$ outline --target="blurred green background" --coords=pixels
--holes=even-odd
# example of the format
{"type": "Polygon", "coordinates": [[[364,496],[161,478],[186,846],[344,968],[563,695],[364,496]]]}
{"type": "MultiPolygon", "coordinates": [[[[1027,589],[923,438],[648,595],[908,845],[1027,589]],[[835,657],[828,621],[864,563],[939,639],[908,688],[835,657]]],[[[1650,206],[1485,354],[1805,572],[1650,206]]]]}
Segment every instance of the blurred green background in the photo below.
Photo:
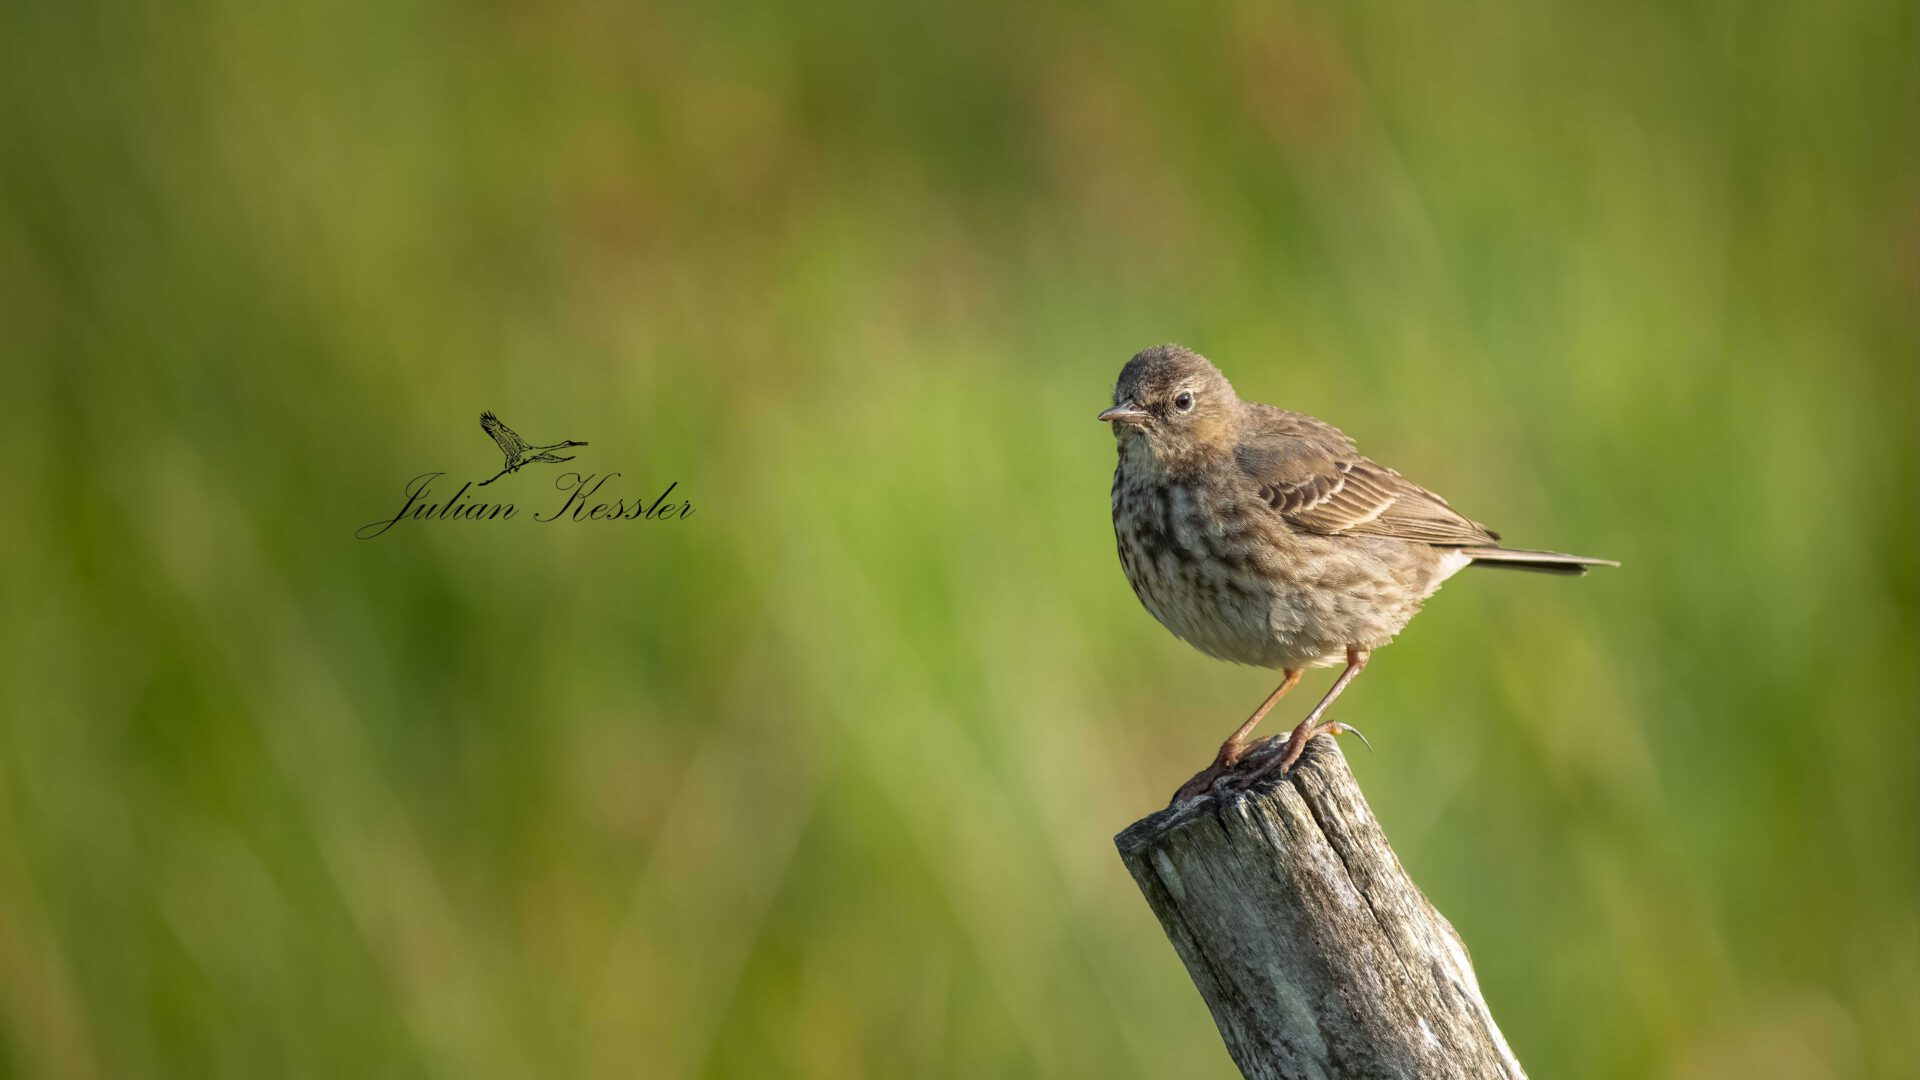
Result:
{"type": "MultiPolygon", "coordinates": [[[[1339,706],[1379,747],[1353,763],[1402,859],[1471,947],[1489,1003],[1537,1077],[1900,1077],[1920,1064],[1920,692],[1916,677],[1916,376],[1920,204],[1914,3],[1581,3],[893,6],[861,0],[632,9],[599,2],[23,3],[0,6],[0,413],[7,433],[0,532],[0,1071],[23,1076],[1232,1076],[1208,1015],[1111,848],[1111,834],[1160,804],[1275,681],[1192,652],[1143,613],[1117,569],[1108,517],[1112,438],[1092,418],[1132,351],[1173,339],[1212,355],[1246,395],[1318,414],[1518,543],[1621,558],[1626,568],[1574,582],[1481,572],[1457,578],[1339,706]],[[499,465],[474,416],[489,408],[535,442],[588,439],[577,465],[621,472],[629,496],[677,481],[697,513],[677,524],[413,524],[358,542],[420,471],[479,481],[499,465]]],[[[558,468],[540,465],[487,490],[545,510],[558,468]]]]}

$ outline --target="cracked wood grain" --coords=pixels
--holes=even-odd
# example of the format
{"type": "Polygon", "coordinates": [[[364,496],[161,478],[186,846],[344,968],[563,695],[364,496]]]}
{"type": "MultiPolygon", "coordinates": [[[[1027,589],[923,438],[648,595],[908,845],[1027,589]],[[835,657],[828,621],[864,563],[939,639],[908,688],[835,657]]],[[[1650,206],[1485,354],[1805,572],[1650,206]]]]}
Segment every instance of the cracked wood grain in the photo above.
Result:
{"type": "Polygon", "coordinates": [[[1237,795],[1205,796],[1138,821],[1115,838],[1119,852],[1208,1005],[1235,1064],[1251,1079],[1480,1077],[1524,1080],[1522,1071],[1484,1003],[1464,945],[1402,869],[1332,738],[1315,738],[1288,779],[1237,795]]]}

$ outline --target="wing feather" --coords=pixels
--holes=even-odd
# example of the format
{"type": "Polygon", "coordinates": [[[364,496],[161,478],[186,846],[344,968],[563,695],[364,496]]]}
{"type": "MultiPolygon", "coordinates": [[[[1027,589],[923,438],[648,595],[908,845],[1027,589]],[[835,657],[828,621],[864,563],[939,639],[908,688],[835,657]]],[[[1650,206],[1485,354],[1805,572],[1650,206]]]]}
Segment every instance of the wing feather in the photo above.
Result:
{"type": "Polygon", "coordinates": [[[1325,535],[1374,535],[1441,545],[1484,544],[1498,541],[1498,535],[1454,510],[1443,498],[1406,479],[1395,471],[1360,455],[1351,440],[1332,426],[1299,414],[1265,407],[1256,412],[1255,430],[1244,436],[1235,453],[1240,469],[1253,480],[1262,499],[1297,530],[1325,535]]]}
{"type": "Polygon", "coordinates": [[[489,411],[481,413],[480,422],[482,427],[497,443],[505,455],[510,465],[518,460],[519,456],[529,449],[529,445],[520,436],[498,420],[496,416],[489,411]]]}

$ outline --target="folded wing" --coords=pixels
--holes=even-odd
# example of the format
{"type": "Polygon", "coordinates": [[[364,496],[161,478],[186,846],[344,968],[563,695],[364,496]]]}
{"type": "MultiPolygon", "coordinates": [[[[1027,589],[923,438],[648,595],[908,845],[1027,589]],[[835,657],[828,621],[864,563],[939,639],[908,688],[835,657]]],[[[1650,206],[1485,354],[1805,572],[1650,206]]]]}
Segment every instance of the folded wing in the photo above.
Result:
{"type": "Polygon", "coordinates": [[[1244,435],[1235,455],[1240,468],[1255,482],[1261,498],[1297,530],[1325,535],[1376,535],[1440,545],[1486,545],[1498,542],[1498,535],[1454,510],[1444,499],[1358,453],[1350,439],[1336,429],[1312,418],[1268,407],[1259,411],[1255,430],[1244,435]]]}

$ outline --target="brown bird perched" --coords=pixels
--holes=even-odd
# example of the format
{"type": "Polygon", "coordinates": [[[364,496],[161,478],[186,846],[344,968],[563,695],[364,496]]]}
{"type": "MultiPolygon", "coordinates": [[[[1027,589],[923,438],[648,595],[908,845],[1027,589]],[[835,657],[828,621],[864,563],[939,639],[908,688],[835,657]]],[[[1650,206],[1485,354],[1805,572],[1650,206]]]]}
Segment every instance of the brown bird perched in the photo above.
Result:
{"type": "Polygon", "coordinates": [[[1249,779],[1290,768],[1313,736],[1354,731],[1323,714],[1367,663],[1370,651],[1391,641],[1446,579],[1471,564],[1580,575],[1591,565],[1618,566],[1609,560],[1499,546],[1499,535],[1455,511],[1445,500],[1361,454],[1343,432],[1310,416],[1240,399],[1226,378],[1204,357],[1175,344],[1140,351],[1122,368],[1110,407],[1097,418],[1111,424],[1119,447],[1111,505],[1118,551],[1127,578],[1147,610],[1174,634],[1212,657],[1282,670],[1284,680],[1222,745],[1213,764],[1182,786],[1175,802],[1208,790],[1249,752],[1247,737],[1269,710],[1299,682],[1303,669],[1344,662],[1344,669],[1322,700],[1292,732],[1283,748],[1249,779]]]}

